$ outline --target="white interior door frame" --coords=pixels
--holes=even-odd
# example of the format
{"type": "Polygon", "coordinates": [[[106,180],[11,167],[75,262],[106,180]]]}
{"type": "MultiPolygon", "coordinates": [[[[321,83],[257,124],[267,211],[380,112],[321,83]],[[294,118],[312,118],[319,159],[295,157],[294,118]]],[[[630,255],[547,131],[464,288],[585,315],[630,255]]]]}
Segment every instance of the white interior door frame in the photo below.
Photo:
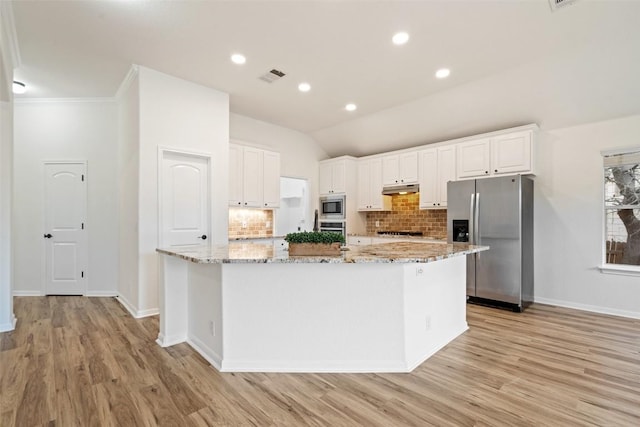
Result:
{"type": "MultiPolygon", "coordinates": [[[[88,206],[88,164],[87,160],[43,160],[42,165],[42,172],[43,182],[41,219],[42,229],[40,236],[52,232],[48,228],[47,208],[48,208],[46,181],[47,177],[46,171],[49,166],[60,165],[81,165],[84,172],[82,178],[85,183],[83,191],[84,204],[82,216],[83,216],[82,229],[82,243],[84,251],[80,256],[80,260],[82,272],[82,276],[80,281],[81,285],[77,290],[83,295],[87,295],[88,289],[89,273],[89,261],[88,206]]],[[[52,289],[47,285],[48,281],[47,257],[48,253],[46,245],[49,243],[47,239],[43,239],[41,254],[41,283],[42,295],[46,295],[56,291],[52,289]]]]}
{"type": "Polygon", "coordinates": [[[162,207],[163,196],[165,190],[163,187],[163,161],[167,154],[171,154],[205,160],[207,164],[208,182],[207,181],[209,195],[208,200],[209,201],[208,210],[207,227],[211,232],[212,222],[211,214],[213,211],[213,199],[211,195],[212,183],[212,157],[211,153],[180,149],[163,146],[158,146],[158,153],[157,174],[158,190],[157,198],[158,202],[157,206],[158,218],[158,247],[163,247],[165,244],[163,235],[165,220],[162,207]]]}

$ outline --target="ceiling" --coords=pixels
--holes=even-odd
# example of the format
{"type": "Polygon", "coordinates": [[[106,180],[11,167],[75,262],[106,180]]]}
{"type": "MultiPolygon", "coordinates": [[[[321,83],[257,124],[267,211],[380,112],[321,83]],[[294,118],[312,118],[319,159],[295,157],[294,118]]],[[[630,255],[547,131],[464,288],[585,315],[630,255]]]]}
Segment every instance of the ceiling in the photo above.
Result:
{"type": "Polygon", "coordinates": [[[497,1],[172,1],[120,0],[116,1],[12,1],[21,61],[14,77],[30,87],[24,98],[113,97],[132,64],[137,64],[229,93],[232,112],[300,131],[314,138],[329,155],[365,155],[536,122],[545,130],[640,113],[640,1],[581,1],[553,12],[547,0],[497,1]],[[270,85],[257,78],[275,67],[287,75],[270,85]],[[405,46],[394,46],[390,38],[398,31],[408,31],[411,38],[405,46]],[[247,63],[239,67],[228,59],[236,51],[247,56],[247,63]],[[441,67],[451,68],[450,78],[437,80],[433,73],[441,67]],[[309,93],[300,93],[296,87],[303,80],[313,85],[309,93]],[[355,112],[346,112],[344,106],[351,101],[359,106],[355,112]]]}

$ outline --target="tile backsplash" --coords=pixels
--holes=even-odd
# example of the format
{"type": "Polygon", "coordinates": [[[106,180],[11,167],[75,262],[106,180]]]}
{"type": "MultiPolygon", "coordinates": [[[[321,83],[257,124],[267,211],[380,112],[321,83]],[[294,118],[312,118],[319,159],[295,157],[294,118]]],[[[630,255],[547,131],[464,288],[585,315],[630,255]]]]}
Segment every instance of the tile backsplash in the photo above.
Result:
{"type": "Polygon", "coordinates": [[[229,222],[228,231],[229,239],[242,238],[248,238],[273,237],[273,210],[247,209],[241,209],[229,208],[229,222]]]}
{"type": "Polygon", "coordinates": [[[446,239],[446,231],[447,209],[419,210],[419,193],[402,195],[392,195],[392,211],[380,212],[366,212],[366,229],[367,233],[375,233],[378,231],[405,231],[422,232],[424,236],[440,239],[446,239]],[[376,221],[380,223],[376,228],[376,221]]]}

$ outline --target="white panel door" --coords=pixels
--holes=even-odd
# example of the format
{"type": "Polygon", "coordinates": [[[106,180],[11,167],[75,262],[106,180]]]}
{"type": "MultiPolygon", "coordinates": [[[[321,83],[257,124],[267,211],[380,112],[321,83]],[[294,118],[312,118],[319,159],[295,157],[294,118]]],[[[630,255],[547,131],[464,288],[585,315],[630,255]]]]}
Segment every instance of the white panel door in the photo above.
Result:
{"type": "Polygon", "coordinates": [[[69,162],[71,163],[45,163],[45,182],[44,231],[45,253],[45,294],[50,295],[84,295],[86,291],[86,271],[88,256],[86,229],[86,207],[87,203],[86,184],[86,163],[69,162]]]}
{"type": "Polygon", "coordinates": [[[160,246],[165,247],[203,244],[210,236],[210,221],[209,158],[167,151],[164,151],[162,157],[160,192],[160,227],[161,233],[160,246]]]}

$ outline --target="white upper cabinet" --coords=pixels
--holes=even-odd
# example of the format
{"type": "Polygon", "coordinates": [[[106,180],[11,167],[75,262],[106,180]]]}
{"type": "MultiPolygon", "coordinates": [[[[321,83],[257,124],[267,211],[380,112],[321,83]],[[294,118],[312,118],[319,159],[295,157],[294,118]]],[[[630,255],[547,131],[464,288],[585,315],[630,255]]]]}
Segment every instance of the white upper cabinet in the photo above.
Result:
{"type": "Polygon", "coordinates": [[[280,199],[280,154],[275,152],[264,151],[263,156],[263,175],[264,179],[263,196],[263,206],[269,208],[279,207],[280,199]]]}
{"type": "Polygon", "coordinates": [[[345,160],[328,160],[326,161],[322,161],[319,166],[319,191],[321,195],[326,195],[346,192],[346,164],[345,160]]]}
{"type": "Polygon", "coordinates": [[[383,182],[382,181],[382,158],[372,158],[358,161],[358,171],[357,175],[358,187],[358,203],[357,205],[358,211],[380,211],[391,210],[391,196],[382,195],[383,182]]]}
{"type": "Polygon", "coordinates": [[[241,207],[243,202],[243,147],[236,145],[230,144],[229,149],[229,206],[241,207]]]}
{"type": "Polygon", "coordinates": [[[244,147],[243,152],[243,207],[261,207],[263,202],[263,151],[261,150],[249,147],[244,147]]]}
{"type": "Polygon", "coordinates": [[[418,182],[418,151],[403,153],[395,155],[390,155],[382,157],[382,170],[383,184],[385,185],[414,184],[418,182]]]}
{"type": "Polygon", "coordinates": [[[473,140],[457,144],[458,170],[457,178],[461,179],[506,174],[524,174],[533,173],[533,131],[527,130],[477,140],[473,140]]]}
{"type": "Polygon", "coordinates": [[[491,149],[491,139],[481,139],[464,142],[457,145],[458,156],[457,157],[457,177],[462,178],[486,176],[490,175],[491,159],[490,155],[491,149]]]}
{"type": "Polygon", "coordinates": [[[233,207],[240,207],[255,208],[266,207],[271,208],[279,206],[280,157],[279,153],[267,151],[256,148],[230,144],[229,151],[229,205],[233,207]]]}
{"type": "Polygon", "coordinates": [[[419,207],[422,209],[435,209],[447,207],[447,182],[456,179],[456,146],[444,146],[432,149],[424,150],[419,153],[420,187],[420,200],[419,207]]]}
{"type": "Polygon", "coordinates": [[[507,174],[532,171],[532,131],[504,135],[496,137],[492,139],[491,154],[492,152],[491,165],[493,174],[507,174]]]}

